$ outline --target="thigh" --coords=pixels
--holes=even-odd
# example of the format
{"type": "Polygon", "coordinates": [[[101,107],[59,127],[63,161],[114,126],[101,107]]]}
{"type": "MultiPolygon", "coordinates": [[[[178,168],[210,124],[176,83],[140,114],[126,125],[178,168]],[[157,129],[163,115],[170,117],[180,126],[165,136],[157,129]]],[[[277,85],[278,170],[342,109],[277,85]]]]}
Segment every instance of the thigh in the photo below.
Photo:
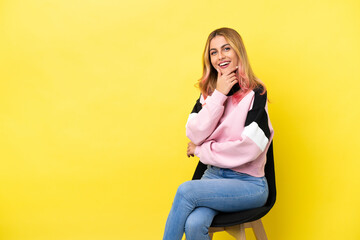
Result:
{"type": "Polygon", "coordinates": [[[178,190],[181,194],[181,195],[193,203],[194,207],[206,207],[211,208],[217,211],[227,212],[244,210],[251,208],[259,207],[265,204],[268,195],[267,186],[252,182],[238,179],[203,179],[199,180],[189,181],[181,184],[178,190]]]}

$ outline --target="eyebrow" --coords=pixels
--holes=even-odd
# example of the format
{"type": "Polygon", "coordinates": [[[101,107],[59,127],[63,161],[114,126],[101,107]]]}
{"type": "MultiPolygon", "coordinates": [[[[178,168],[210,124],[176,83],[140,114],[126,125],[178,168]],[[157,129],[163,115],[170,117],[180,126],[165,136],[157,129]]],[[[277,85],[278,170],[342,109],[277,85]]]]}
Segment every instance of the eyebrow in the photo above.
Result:
{"type": "MultiPolygon", "coordinates": [[[[231,44],[223,44],[225,45],[221,46],[222,49],[224,47],[231,44]]],[[[215,50],[217,49],[214,48],[212,48],[208,51],[215,50]]]]}

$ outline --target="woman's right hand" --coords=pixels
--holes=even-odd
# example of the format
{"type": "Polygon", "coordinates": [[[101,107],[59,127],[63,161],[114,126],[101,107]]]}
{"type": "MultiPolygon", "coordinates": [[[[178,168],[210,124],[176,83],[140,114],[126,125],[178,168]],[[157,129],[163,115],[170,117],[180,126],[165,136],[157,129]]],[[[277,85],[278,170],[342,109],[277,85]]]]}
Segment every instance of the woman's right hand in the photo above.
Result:
{"type": "Polygon", "coordinates": [[[187,152],[187,156],[190,157],[190,156],[194,157],[196,145],[192,142],[191,141],[188,143],[187,152]]]}
{"type": "Polygon", "coordinates": [[[237,83],[238,83],[238,79],[235,72],[238,68],[237,66],[232,68],[226,69],[225,70],[223,74],[221,73],[220,69],[217,69],[218,73],[217,83],[216,86],[216,90],[224,94],[225,95],[227,95],[233,86],[237,83]]]}

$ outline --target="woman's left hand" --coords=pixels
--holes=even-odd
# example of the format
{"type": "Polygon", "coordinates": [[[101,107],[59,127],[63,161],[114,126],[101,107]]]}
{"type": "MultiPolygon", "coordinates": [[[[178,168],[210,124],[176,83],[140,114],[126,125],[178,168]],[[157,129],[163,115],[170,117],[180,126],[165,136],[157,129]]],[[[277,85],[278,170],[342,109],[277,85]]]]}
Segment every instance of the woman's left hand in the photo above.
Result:
{"type": "Polygon", "coordinates": [[[196,146],[193,142],[190,141],[188,144],[187,151],[187,156],[190,157],[190,156],[194,157],[195,150],[196,146]]]}

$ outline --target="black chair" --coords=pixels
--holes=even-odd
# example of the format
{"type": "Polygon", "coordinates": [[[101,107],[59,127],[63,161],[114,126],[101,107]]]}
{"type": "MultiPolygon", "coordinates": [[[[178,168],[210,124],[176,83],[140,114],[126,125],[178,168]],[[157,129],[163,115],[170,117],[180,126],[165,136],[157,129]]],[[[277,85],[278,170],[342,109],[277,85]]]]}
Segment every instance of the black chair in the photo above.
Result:
{"type": "MultiPolygon", "coordinates": [[[[261,218],[267,214],[273,206],[276,200],[275,170],[274,169],[273,144],[271,141],[267,154],[267,162],[265,166],[265,175],[267,179],[269,190],[269,195],[266,204],[262,207],[246,210],[238,212],[224,213],[220,213],[214,217],[213,221],[209,229],[209,234],[212,239],[213,232],[226,231],[236,238],[238,240],[246,240],[245,232],[245,228],[252,228],[257,240],[268,240],[262,223],[261,218]]],[[[207,167],[207,166],[199,161],[199,162],[193,176],[193,180],[200,179],[207,167]]]]}

